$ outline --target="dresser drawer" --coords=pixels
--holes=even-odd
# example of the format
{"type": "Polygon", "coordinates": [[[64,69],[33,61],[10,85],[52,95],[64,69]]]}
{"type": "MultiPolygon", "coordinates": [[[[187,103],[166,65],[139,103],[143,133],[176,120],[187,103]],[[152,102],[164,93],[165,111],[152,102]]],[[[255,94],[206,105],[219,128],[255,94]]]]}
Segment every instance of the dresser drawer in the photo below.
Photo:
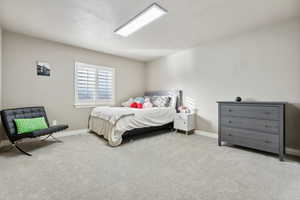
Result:
{"type": "Polygon", "coordinates": [[[253,119],[244,118],[228,117],[224,117],[222,118],[221,119],[221,126],[244,129],[252,130],[262,132],[274,134],[279,134],[280,132],[280,122],[278,121],[263,120],[253,119]]]}
{"type": "Polygon", "coordinates": [[[257,141],[261,141],[268,144],[272,144],[279,145],[279,135],[276,135],[270,134],[254,131],[241,129],[224,127],[222,128],[221,129],[221,135],[222,139],[224,135],[224,137],[231,136],[236,136],[257,141]]]}
{"type": "Polygon", "coordinates": [[[231,144],[233,144],[247,147],[265,151],[273,153],[279,153],[279,137],[275,135],[258,133],[249,131],[235,129],[225,128],[221,130],[222,132],[221,137],[222,141],[228,142],[231,144]]]}
{"type": "Polygon", "coordinates": [[[273,120],[279,120],[280,118],[280,110],[278,107],[274,106],[269,107],[261,106],[249,106],[245,105],[241,106],[237,105],[221,105],[221,115],[224,116],[244,117],[260,119],[273,120]]]}

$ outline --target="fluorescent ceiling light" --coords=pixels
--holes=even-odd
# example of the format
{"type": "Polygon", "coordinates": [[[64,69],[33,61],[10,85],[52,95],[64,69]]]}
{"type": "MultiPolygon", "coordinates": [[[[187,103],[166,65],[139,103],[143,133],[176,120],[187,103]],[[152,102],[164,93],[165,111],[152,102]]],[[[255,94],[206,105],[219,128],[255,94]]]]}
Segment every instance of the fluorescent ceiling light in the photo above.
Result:
{"type": "Polygon", "coordinates": [[[116,30],[114,31],[115,33],[124,37],[126,37],[137,31],[147,25],[161,17],[167,14],[167,10],[166,10],[157,4],[155,3],[154,3],[147,8],[134,17],[125,24],[120,27],[116,30]]]}

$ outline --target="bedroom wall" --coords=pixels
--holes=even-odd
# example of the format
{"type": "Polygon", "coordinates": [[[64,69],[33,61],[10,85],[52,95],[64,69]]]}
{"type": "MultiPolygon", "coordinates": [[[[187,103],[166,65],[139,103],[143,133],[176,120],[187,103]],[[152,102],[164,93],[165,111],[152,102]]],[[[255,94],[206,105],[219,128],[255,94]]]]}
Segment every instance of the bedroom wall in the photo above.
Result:
{"type": "Polygon", "coordinates": [[[118,103],[132,96],[138,96],[144,93],[145,87],[144,74],[145,68],[144,63],[120,57],[97,52],[39,39],[11,32],[5,31],[3,33],[3,83],[3,97],[2,95],[3,108],[43,105],[46,109],[51,122],[54,119],[61,123],[65,123],[70,125],[70,129],[78,129],[87,128],[87,124],[90,108],[74,108],[74,92],[73,83],[74,65],[75,61],[79,61],[91,64],[102,65],[116,68],[116,99],[118,103]],[[48,62],[51,66],[51,77],[39,76],[36,75],[36,61],[43,61],[48,62]]]}
{"type": "Polygon", "coordinates": [[[295,19],[279,24],[270,26],[234,37],[212,42],[162,58],[158,60],[148,63],[146,67],[147,80],[146,87],[149,90],[162,89],[183,89],[185,99],[196,103],[196,107],[198,111],[197,122],[197,128],[208,131],[217,132],[217,106],[216,101],[225,100],[234,100],[236,96],[241,96],[244,100],[267,101],[287,101],[290,103],[287,108],[287,146],[300,149],[300,36],[300,19],[295,19]]]}

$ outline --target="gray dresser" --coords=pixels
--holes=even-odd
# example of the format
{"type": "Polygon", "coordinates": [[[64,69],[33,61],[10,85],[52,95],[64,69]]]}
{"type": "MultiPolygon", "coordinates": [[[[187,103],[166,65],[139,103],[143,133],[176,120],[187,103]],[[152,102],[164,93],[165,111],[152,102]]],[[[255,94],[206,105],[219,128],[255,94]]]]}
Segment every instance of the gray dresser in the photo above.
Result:
{"type": "Polygon", "coordinates": [[[281,161],[283,161],[283,157],[285,152],[285,102],[218,102],[219,117],[218,143],[220,147],[223,141],[232,144],[278,154],[281,161]]]}

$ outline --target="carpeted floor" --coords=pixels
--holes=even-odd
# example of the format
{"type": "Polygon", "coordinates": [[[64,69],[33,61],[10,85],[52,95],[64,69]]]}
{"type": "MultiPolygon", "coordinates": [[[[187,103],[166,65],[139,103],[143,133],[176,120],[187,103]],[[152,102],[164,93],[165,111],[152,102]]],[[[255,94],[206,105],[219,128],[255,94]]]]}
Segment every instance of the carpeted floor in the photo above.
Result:
{"type": "Polygon", "coordinates": [[[111,200],[168,200],[247,200],[300,200],[300,162],[295,160],[288,160],[284,162],[279,162],[277,156],[229,147],[218,147],[215,140],[207,137],[196,135],[187,136],[176,133],[163,134],[140,137],[135,137],[119,147],[115,148],[108,147],[103,139],[90,134],[79,135],[61,138],[65,143],[44,142],[40,143],[27,143],[23,146],[32,153],[34,157],[26,157],[14,151],[0,154],[0,200],[7,200],[111,200]]]}

